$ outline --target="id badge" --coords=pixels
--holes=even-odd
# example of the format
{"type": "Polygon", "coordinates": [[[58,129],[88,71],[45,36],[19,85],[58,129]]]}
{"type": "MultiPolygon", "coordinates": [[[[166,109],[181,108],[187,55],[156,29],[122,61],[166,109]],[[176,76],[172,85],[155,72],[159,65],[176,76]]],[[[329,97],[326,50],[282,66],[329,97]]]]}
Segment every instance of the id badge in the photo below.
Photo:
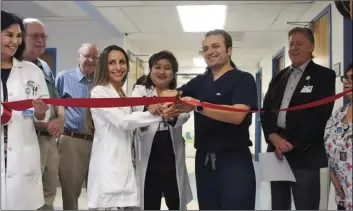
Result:
{"type": "Polygon", "coordinates": [[[311,93],[313,88],[313,86],[304,86],[301,91],[301,93],[311,93]]]}
{"type": "Polygon", "coordinates": [[[340,152],[340,160],[342,161],[346,161],[347,157],[347,153],[345,152],[340,152]]]}
{"type": "Polygon", "coordinates": [[[32,109],[28,109],[26,111],[25,109],[22,113],[22,116],[26,118],[33,118],[34,112],[34,110],[32,109]]]}

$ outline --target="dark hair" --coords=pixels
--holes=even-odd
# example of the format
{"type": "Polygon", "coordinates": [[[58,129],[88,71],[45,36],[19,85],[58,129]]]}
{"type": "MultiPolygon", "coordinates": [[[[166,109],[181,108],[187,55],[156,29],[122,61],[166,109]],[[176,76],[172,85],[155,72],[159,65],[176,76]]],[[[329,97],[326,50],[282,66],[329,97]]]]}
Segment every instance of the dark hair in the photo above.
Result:
{"type": "Polygon", "coordinates": [[[175,89],[177,84],[176,79],[176,74],[178,71],[179,64],[178,63],[176,58],[170,51],[164,50],[152,55],[149,60],[148,65],[149,63],[149,69],[150,71],[146,79],[143,83],[144,86],[148,89],[150,89],[154,85],[151,78],[150,73],[151,75],[152,68],[156,63],[162,59],[165,59],[169,61],[172,67],[172,69],[174,77],[170,83],[169,85],[169,89],[175,89]]]}
{"type": "MultiPolygon", "coordinates": [[[[105,85],[109,83],[108,59],[108,56],[110,52],[114,50],[119,51],[123,53],[126,61],[127,67],[127,72],[125,76],[122,80],[121,84],[122,86],[125,82],[127,78],[128,74],[130,68],[128,55],[124,49],[118,46],[114,45],[107,46],[100,54],[95,73],[94,72],[93,84],[92,88],[99,85],[105,85]]],[[[91,112],[89,108],[86,111],[86,131],[93,134],[94,132],[94,125],[91,112]]]]}
{"type": "Polygon", "coordinates": [[[347,67],[344,72],[345,76],[348,72],[349,71],[353,71],[353,63],[350,63],[347,67]]]}
{"type": "Polygon", "coordinates": [[[144,75],[140,77],[136,80],[136,82],[133,87],[133,89],[134,89],[136,85],[143,85],[148,76],[146,75],[144,75]]]}
{"type": "MultiPolygon", "coordinates": [[[[232,39],[231,35],[224,30],[218,29],[214,29],[216,30],[209,31],[205,34],[205,38],[212,35],[221,35],[223,37],[225,46],[226,47],[226,51],[228,52],[228,48],[232,48],[233,47],[232,43],[232,39]]],[[[238,69],[237,68],[235,64],[231,59],[231,55],[230,57],[230,64],[234,69],[238,69]]],[[[211,73],[211,69],[212,68],[206,67],[206,73],[211,73]]]]}
{"type": "MultiPolygon", "coordinates": [[[[22,22],[22,18],[21,18],[13,13],[3,10],[1,10],[1,31],[2,31],[9,28],[10,26],[14,24],[18,24],[19,25],[22,32],[23,34],[25,30],[22,22]]],[[[13,57],[20,61],[24,60],[23,59],[23,54],[25,47],[25,41],[22,36],[22,42],[18,47],[13,57]]]]}
{"type": "MultiPolygon", "coordinates": [[[[302,33],[305,37],[306,36],[309,42],[314,45],[315,43],[314,35],[312,30],[310,28],[302,27],[296,27],[292,29],[288,32],[288,39],[294,34],[298,33],[302,33]]],[[[315,56],[311,55],[311,59],[315,58],[313,57],[315,56]]]]}
{"type": "Polygon", "coordinates": [[[127,78],[128,74],[130,68],[128,55],[124,49],[116,45],[110,45],[103,50],[100,55],[99,58],[94,76],[93,83],[93,87],[99,85],[104,85],[108,83],[109,81],[108,62],[108,56],[110,52],[114,50],[119,51],[123,53],[127,64],[127,73],[123,79],[122,78],[121,85],[123,85],[124,84],[127,78]]]}

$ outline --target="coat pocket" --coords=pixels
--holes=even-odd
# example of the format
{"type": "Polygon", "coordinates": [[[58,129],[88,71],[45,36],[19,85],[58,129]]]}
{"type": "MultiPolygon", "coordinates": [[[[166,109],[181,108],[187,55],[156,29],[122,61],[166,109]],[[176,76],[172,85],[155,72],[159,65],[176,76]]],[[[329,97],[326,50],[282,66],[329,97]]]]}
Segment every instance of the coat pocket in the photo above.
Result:
{"type": "Polygon", "coordinates": [[[22,162],[22,174],[25,176],[33,176],[41,173],[40,158],[40,151],[38,147],[24,147],[22,151],[22,160],[18,162],[22,162]]]}

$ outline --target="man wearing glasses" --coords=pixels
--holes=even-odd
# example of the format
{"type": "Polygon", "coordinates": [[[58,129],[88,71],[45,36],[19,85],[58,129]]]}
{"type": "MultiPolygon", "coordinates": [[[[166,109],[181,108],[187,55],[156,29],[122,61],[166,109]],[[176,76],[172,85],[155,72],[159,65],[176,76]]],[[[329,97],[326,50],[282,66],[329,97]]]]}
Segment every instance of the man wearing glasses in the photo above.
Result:
{"type": "MultiPolygon", "coordinates": [[[[59,156],[56,143],[56,139],[62,134],[65,120],[64,106],[51,106],[51,119],[47,125],[36,125],[36,131],[39,143],[41,156],[41,166],[43,186],[43,190],[45,201],[45,205],[40,209],[47,210],[53,210],[53,205],[56,194],[57,184],[57,178],[59,163],[59,156]]],[[[33,63],[42,69],[47,85],[49,92],[51,98],[58,98],[59,95],[55,86],[55,81],[54,76],[48,64],[39,57],[44,53],[46,46],[47,34],[46,36],[43,23],[37,19],[29,18],[23,20],[25,28],[25,44],[24,59],[33,63]]]]}
{"type": "MultiPolygon", "coordinates": [[[[65,107],[66,120],[63,134],[58,141],[58,145],[60,157],[59,178],[62,188],[63,210],[78,210],[78,201],[83,183],[88,173],[88,169],[92,146],[93,136],[86,129],[86,121],[85,117],[86,109],[77,107],[65,107]]],[[[92,85],[93,74],[95,70],[98,59],[98,49],[94,44],[84,43],[79,49],[77,54],[78,66],[72,69],[62,71],[58,73],[55,83],[61,98],[89,98],[89,91],[92,85]]]]}

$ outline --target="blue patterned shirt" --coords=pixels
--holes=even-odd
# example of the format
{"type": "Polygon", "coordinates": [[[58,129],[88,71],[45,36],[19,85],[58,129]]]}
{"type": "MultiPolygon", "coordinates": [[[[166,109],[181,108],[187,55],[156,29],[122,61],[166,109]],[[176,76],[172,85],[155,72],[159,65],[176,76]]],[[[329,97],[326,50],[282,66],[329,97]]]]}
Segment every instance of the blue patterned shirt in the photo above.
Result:
{"type": "MultiPolygon", "coordinates": [[[[59,72],[56,78],[55,83],[61,98],[89,98],[89,91],[92,86],[92,80],[88,80],[82,73],[78,67],[72,69],[66,70],[59,72]]],[[[66,120],[64,128],[69,131],[73,132],[82,133],[86,133],[86,108],[72,107],[66,107],[65,110],[66,120]]]]}

